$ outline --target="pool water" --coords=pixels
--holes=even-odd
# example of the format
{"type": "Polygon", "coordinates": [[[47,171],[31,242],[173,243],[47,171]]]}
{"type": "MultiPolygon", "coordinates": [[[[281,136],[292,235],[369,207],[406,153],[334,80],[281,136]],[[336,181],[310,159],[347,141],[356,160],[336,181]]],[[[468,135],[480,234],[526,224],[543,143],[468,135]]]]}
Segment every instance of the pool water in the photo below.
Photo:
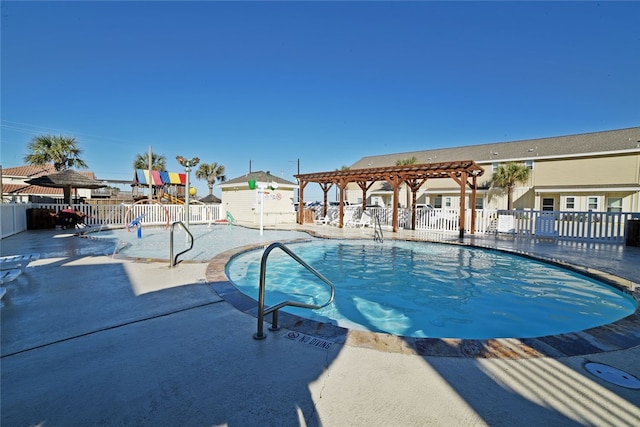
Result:
{"type": "MultiPolygon", "coordinates": [[[[360,241],[353,242],[320,240],[309,243],[287,244],[290,249],[332,282],[336,288],[335,302],[319,311],[288,307],[282,310],[307,318],[350,328],[414,337],[475,339],[504,338],[527,338],[573,332],[610,323],[632,314],[638,305],[633,297],[608,285],[575,272],[526,258],[496,251],[452,245],[417,242],[387,241],[383,244],[360,241]]],[[[330,298],[328,287],[279,249],[275,249],[268,257],[265,300],[268,306],[287,300],[296,300],[313,304],[322,304],[330,298]]],[[[227,276],[242,292],[256,299],[258,295],[260,261],[263,250],[238,254],[227,266],[227,276]]]]}

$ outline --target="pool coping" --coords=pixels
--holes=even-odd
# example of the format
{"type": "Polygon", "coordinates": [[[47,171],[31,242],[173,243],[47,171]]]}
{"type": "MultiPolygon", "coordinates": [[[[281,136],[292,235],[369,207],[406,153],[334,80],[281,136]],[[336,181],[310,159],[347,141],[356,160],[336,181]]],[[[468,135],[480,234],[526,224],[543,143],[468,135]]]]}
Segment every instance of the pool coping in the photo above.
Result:
{"type": "MultiPolygon", "coordinates": [[[[425,356],[468,358],[495,358],[510,359],[578,356],[629,349],[640,345],[640,303],[634,313],[613,323],[576,332],[532,338],[461,339],[404,337],[390,334],[349,329],[304,318],[280,311],[278,322],[280,329],[272,334],[292,331],[330,341],[337,344],[368,348],[380,351],[425,356]]],[[[226,274],[226,265],[235,256],[248,251],[267,247],[271,242],[264,242],[227,250],[217,255],[209,261],[205,274],[207,280],[219,296],[238,310],[257,318],[258,302],[235,287],[226,274]]],[[[514,254],[569,269],[604,282],[631,295],[636,301],[640,302],[640,285],[630,280],[601,271],[524,251],[491,247],[487,245],[454,241],[432,241],[421,239],[392,237],[388,240],[411,241],[466,246],[514,254]]],[[[334,240],[365,240],[352,237],[333,237],[321,235],[311,230],[304,230],[315,238],[334,240]]],[[[297,239],[280,242],[287,243],[306,241],[311,239],[297,239]]],[[[270,315],[264,320],[269,323],[270,315]]]]}

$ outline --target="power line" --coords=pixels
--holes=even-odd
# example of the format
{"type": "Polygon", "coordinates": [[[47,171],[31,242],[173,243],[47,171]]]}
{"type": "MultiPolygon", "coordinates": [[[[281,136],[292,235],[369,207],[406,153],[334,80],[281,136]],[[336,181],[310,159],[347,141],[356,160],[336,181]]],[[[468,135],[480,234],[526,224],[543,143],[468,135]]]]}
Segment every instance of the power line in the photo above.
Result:
{"type": "Polygon", "coordinates": [[[135,143],[125,140],[107,136],[90,134],[85,132],[73,131],[58,128],[54,128],[45,126],[18,122],[2,119],[0,125],[1,129],[37,136],[43,133],[62,133],[91,138],[97,138],[104,140],[119,142],[127,146],[135,143]]]}

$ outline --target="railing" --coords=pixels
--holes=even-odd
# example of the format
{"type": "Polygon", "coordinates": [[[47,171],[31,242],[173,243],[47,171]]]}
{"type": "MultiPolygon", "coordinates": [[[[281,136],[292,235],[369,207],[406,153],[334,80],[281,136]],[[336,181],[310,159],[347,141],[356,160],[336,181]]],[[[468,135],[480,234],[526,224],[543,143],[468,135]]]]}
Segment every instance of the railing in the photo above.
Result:
{"type": "Polygon", "coordinates": [[[191,250],[192,250],[194,242],[194,237],[182,221],[178,221],[172,223],[170,227],[170,268],[174,267],[177,263],[177,260],[179,256],[191,250]],[[176,225],[180,225],[186,232],[190,240],[190,247],[180,252],[173,257],[174,249],[174,229],[176,225]]]}
{"type": "Polygon", "coordinates": [[[384,237],[383,239],[383,234],[381,225],[379,217],[376,213],[374,216],[375,220],[374,221],[374,241],[381,243],[383,243],[384,237]]]}
{"type": "Polygon", "coordinates": [[[287,306],[292,306],[313,309],[319,309],[325,307],[333,302],[335,294],[335,288],[333,284],[319,272],[310,266],[283,244],[276,242],[268,246],[265,250],[262,256],[260,270],[259,296],[258,303],[258,311],[257,332],[253,337],[258,340],[266,338],[264,331],[264,316],[272,312],[272,325],[269,330],[278,330],[278,310],[287,306]],[[271,251],[276,248],[279,248],[301,265],[329,286],[331,290],[331,294],[329,299],[325,304],[319,305],[309,304],[296,301],[285,301],[265,309],[265,301],[266,273],[267,259],[271,251]]]}

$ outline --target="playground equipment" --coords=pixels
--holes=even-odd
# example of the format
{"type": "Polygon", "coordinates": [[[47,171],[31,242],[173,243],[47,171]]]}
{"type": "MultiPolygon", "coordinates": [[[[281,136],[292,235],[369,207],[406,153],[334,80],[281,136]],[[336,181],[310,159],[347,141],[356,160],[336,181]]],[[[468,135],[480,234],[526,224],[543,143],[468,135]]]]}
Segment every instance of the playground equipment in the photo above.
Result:
{"type": "Polygon", "coordinates": [[[137,237],[140,239],[142,237],[141,228],[141,222],[142,220],[145,216],[144,212],[143,214],[134,219],[129,225],[128,228],[130,228],[136,226],[137,228],[137,237]]]}
{"type": "Polygon", "coordinates": [[[146,215],[146,213],[142,213],[132,220],[129,219],[133,210],[137,205],[150,204],[157,204],[161,206],[166,218],[165,228],[169,228],[170,222],[170,217],[168,209],[159,201],[154,199],[143,199],[136,202],[129,207],[126,212],[124,218],[124,223],[127,229],[127,231],[131,231],[131,227],[136,226],[140,228],[138,228],[139,238],[141,235],[140,227],[142,226],[142,221],[146,215]]]}

